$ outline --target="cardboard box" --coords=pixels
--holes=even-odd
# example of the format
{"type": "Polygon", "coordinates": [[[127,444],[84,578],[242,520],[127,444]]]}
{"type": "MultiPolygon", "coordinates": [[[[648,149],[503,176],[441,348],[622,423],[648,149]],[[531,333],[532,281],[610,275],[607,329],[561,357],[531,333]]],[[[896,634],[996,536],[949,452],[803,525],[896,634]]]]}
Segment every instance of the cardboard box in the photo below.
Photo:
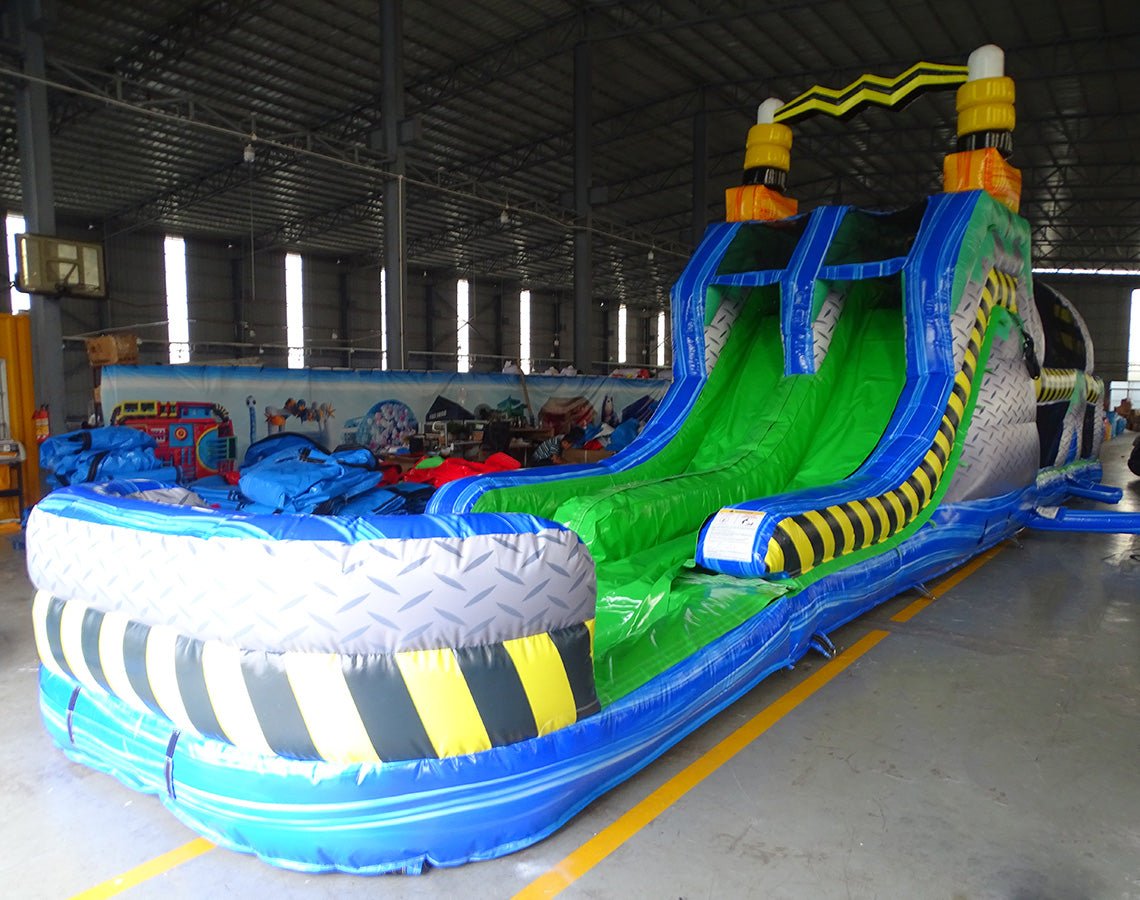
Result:
{"type": "Polygon", "coordinates": [[[572,448],[565,451],[562,455],[567,462],[576,464],[585,463],[593,463],[607,458],[613,455],[613,452],[608,450],[588,450],[572,448]]]}
{"type": "Polygon", "coordinates": [[[138,360],[138,341],[136,335],[132,333],[127,332],[118,334],[103,335],[86,339],[86,349],[90,366],[100,366],[116,364],[136,364],[138,360]]]}

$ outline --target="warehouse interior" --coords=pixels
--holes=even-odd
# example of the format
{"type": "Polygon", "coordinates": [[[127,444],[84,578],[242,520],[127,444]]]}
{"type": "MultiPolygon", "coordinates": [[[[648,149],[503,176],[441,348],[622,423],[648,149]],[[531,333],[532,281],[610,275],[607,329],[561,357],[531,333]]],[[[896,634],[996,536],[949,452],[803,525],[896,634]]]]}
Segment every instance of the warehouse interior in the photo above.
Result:
{"type": "MultiPolygon", "coordinates": [[[[48,404],[53,434],[77,428],[94,414],[87,339],[103,333],[137,335],[139,363],[320,369],[496,372],[529,354],[528,370],[645,368],[668,378],[673,356],[670,292],[709,224],[725,220],[724,190],[740,183],[746,135],[764,98],[792,99],[815,84],[839,88],[866,73],[894,77],[919,60],[958,65],[979,45],[998,44],[1018,88],[1012,161],[1023,174],[1020,214],[1031,224],[1034,278],[1061,291],[1086,320],[1109,409],[1140,391],[1140,9],[1128,2],[865,0],[854,2],[567,0],[440,2],[433,0],[23,0],[5,5],[0,53],[0,216],[6,245],[21,231],[102,245],[106,298],[36,297],[31,302],[37,404],[48,404]],[[184,253],[184,332],[171,325],[170,240],[184,253]],[[289,329],[287,258],[300,258],[303,327],[289,329]],[[519,323],[525,290],[528,334],[519,323]]],[[[816,656],[770,678],[547,840],[510,856],[396,881],[292,873],[201,843],[150,798],[65,760],[42,730],[35,698],[36,656],[22,549],[0,547],[0,706],[8,723],[0,754],[7,779],[0,878],[18,897],[203,895],[350,896],[389,888],[414,896],[802,896],[1107,897],[1140,895],[1140,784],[1134,771],[1140,722],[1140,537],[1030,533],[1002,545],[974,575],[929,585],[933,606],[902,616],[924,593],[912,589],[832,635],[840,650],[882,641],[840,668],[816,656]],[[756,733],[726,752],[741,725],[756,733]]],[[[942,160],[956,141],[952,91],[840,120],[819,115],[797,123],[787,190],[805,211],[824,203],[896,210],[941,190],[942,160]]],[[[1125,466],[1133,433],[1104,444],[1105,483],[1123,487],[1122,511],[1140,512],[1140,483],[1125,466]]],[[[16,279],[11,250],[0,256],[4,283],[16,279]]],[[[28,300],[12,286],[12,311],[28,300]]]]}

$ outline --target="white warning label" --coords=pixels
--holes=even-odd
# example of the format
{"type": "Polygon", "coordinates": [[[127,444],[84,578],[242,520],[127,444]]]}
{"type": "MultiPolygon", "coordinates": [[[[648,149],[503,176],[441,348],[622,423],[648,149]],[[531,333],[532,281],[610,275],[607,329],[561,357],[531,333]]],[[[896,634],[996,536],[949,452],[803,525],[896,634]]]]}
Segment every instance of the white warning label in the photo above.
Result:
{"type": "Polygon", "coordinates": [[[703,547],[705,558],[744,562],[751,562],[753,558],[753,550],[756,534],[765,516],[765,512],[726,508],[721,510],[715,515],[706,532],[703,547]]]}

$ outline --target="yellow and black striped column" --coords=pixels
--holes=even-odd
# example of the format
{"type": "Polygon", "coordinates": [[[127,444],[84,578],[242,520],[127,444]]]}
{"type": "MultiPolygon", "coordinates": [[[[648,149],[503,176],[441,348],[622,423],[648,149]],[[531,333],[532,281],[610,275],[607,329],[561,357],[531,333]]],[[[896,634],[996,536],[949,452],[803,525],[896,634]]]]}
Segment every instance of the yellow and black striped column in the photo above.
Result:
{"type": "Polygon", "coordinates": [[[952,389],[934,440],[910,475],[894,488],[877,495],[783,517],[777,523],[766,549],[764,560],[767,574],[798,575],[840,556],[880,543],[908,526],[930,502],[943,476],[974,385],[979,355],[993,308],[997,305],[1016,312],[1016,279],[992,269],[986,281],[960,369],[955,376],[952,389]]]}

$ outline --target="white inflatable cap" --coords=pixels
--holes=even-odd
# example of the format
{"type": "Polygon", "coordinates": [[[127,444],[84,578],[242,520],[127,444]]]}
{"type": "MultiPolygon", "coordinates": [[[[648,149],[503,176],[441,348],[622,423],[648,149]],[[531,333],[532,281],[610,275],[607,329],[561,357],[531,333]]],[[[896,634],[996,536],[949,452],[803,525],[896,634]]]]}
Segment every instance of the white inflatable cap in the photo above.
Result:
{"type": "Polygon", "coordinates": [[[967,62],[968,71],[967,80],[972,81],[989,78],[1002,77],[1004,73],[1004,51],[998,46],[991,44],[986,44],[974,50],[970,55],[967,62]]]}
{"type": "Polygon", "coordinates": [[[782,100],[774,97],[770,97],[764,101],[758,106],[757,113],[757,124],[773,124],[775,113],[784,105],[782,100]]]}

